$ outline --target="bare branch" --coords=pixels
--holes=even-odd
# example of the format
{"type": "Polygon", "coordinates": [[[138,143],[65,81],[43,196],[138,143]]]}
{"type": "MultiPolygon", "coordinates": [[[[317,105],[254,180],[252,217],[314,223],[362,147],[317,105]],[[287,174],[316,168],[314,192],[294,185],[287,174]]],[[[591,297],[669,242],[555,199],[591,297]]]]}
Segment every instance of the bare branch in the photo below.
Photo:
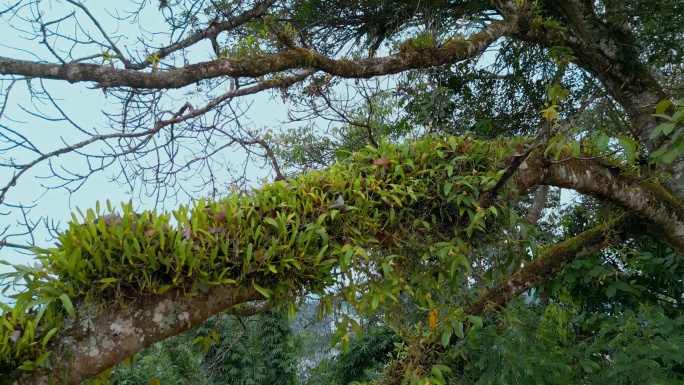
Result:
{"type": "Polygon", "coordinates": [[[278,77],[261,82],[254,86],[231,91],[214,98],[205,106],[191,110],[188,114],[179,116],[174,116],[169,120],[158,121],[158,125],[165,126],[185,121],[197,117],[201,116],[214,109],[219,105],[236,97],[244,96],[254,94],[268,89],[277,88],[286,88],[294,84],[303,80],[315,72],[311,69],[306,71],[302,71],[297,74],[285,77],[278,77]]]}
{"type": "Polygon", "coordinates": [[[121,50],[117,47],[116,43],[112,40],[104,29],[98,21],[92,14],[85,5],[77,1],[73,0],[65,0],[69,3],[77,7],[83,11],[87,15],[89,19],[97,28],[108,43],[111,49],[117,54],[117,58],[124,63],[125,68],[130,68],[131,64],[129,60],[125,56],[121,50]]]}
{"type": "MultiPolygon", "coordinates": [[[[159,131],[163,127],[159,125],[150,130],[138,133],[131,133],[127,134],[123,133],[110,134],[106,135],[96,135],[87,140],[47,153],[26,164],[14,166],[20,171],[15,173],[8,183],[4,187],[0,188],[0,203],[2,203],[9,189],[13,186],[15,186],[19,178],[25,173],[36,165],[51,158],[77,150],[93,143],[114,138],[137,138],[146,136],[150,137],[159,131]]],[[[128,150],[131,152],[136,152],[137,146],[128,150]]]]}
{"type": "MultiPolygon", "coordinates": [[[[171,45],[162,48],[152,53],[161,59],[166,57],[173,53],[191,46],[204,39],[215,38],[219,33],[233,30],[261,16],[267,12],[268,8],[274,4],[277,0],[269,0],[258,2],[250,9],[228,20],[212,24],[205,29],[171,45]]],[[[152,64],[144,61],[136,64],[130,64],[126,68],[138,70],[148,67],[152,64]]]]}

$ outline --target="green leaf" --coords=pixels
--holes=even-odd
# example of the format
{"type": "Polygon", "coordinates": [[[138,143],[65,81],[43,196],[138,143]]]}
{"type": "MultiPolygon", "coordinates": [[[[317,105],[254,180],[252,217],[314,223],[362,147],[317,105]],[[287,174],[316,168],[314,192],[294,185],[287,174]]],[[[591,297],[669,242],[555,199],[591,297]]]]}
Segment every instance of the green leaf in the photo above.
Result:
{"type": "MultiPolygon", "coordinates": [[[[450,147],[452,151],[456,151],[457,147],[458,149],[458,144],[456,140],[456,137],[452,135],[453,136],[450,136],[448,140],[449,142],[450,147]]],[[[453,166],[452,169],[453,171],[453,166]]]]}
{"type": "Polygon", "coordinates": [[[615,287],[616,287],[622,291],[629,291],[630,289],[630,285],[627,283],[623,281],[619,281],[614,283],[615,287]]]}
{"type": "Polygon", "coordinates": [[[677,148],[670,148],[662,157],[662,161],[668,164],[672,163],[674,160],[679,154],[679,152],[677,148]]]}
{"type": "Polygon", "coordinates": [[[277,229],[279,226],[277,221],[273,218],[269,217],[265,217],[264,220],[266,223],[277,229]]]}
{"type": "Polygon", "coordinates": [[[342,338],[342,337],[346,335],[347,326],[348,326],[349,319],[348,315],[344,315],[344,316],[341,321],[338,325],[338,327],[336,331],[333,335],[331,341],[331,347],[334,347],[342,338]]]}
{"type": "Polygon", "coordinates": [[[453,183],[450,181],[446,181],[444,184],[443,188],[443,192],[445,196],[449,196],[449,194],[453,187],[453,183]]]}
{"type": "Polygon", "coordinates": [[[664,114],[653,114],[653,116],[661,118],[672,122],[676,120],[672,118],[674,117],[664,114]]]}
{"type": "Polygon", "coordinates": [[[629,137],[622,135],[617,136],[618,142],[623,149],[624,149],[626,158],[630,162],[634,160],[636,150],[637,146],[637,142],[629,137]]]}
{"type": "Polygon", "coordinates": [[[450,164],[446,166],[447,176],[450,177],[452,176],[454,168],[453,165],[450,164]]]}
{"type": "Polygon", "coordinates": [[[606,294],[608,298],[611,298],[616,294],[617,288],[615,285],[610,285],[606,290],[606,294]]]}
{"type": "Polygon", "coordinates": [[[293,302],[289,302],[287,307],[288,313],[288,320],[293,321],[296,319],[296,310],[297,310],[295,305],[293,302]]]}
{"type": "Polygon", "coordinates": [[[554,160],[558,160],[560,158],[560,154],[561,154],[565,146],[565,141],[563,140],[556,143],[556,149],[554,153],[554,160]]]}
{"type": "Polygon", "coordinates": [[[59,298],[68,314],[73,318],[76,318],[76,315],[73,306],[72,302],[68,295],[66,293],[61,295],[60,294],[59,298]]]}
{"type": "Polygon", "coordinates": [[[433,366],[431,369],[431,372],[436,376],[440,378],[443,377],[441,371],[437,366],[433,366]]]}
{"type": "Polygon", "coordinates": [[[672,102],[668,100],[660,100],[662,101],[658,102],[655,108],[655,113],[657,114],[661,114],[667,110],[672,104],[672,102]]]}
{"type": "Polygon", "coordinates": [[[609,143],[609,137],[604,134],[600,134],[602,135],[597,138],[597,147],[600,152],[604,152],[606,150],[609,143]]]}
{"type": "Polygon", "coordinates": [[[173,287],[175,287],[172,285],[163,285],[154,291],[156,294],[160,294],[160,295],[167,291],[173,287]]]}
{"type": "Polygon", "coordinates": [[[361,339],[362,335],[362,331],[360,326],[358,322],[353,318],[349,318],[349,322],[358,339],[361,339]]]}
{"type": "Polygon", "coordinates": [[[662,131],[665,125],[668,124],[673,124],[674,126],[674,123],[661,123],[661,124],[655,127],[650,134],[649,137],[650,140],[654,140],[662,131]]]}
{"type": "Polygon", "coordinates": [[[573,141],[570,143],[571,151],[571,156],[574,158],[578,157],[581,148],[580,143],[579,141],[573,141]]]}
{"type": "Polygon", "coordinates": [[[248,263],[250,262],[252,258],[253,248],[253,244],[251,243],[249,243],[247,247],[245,258],[245,262],[248,263]]]}
{"type": "Polygon", "coordinates": [[[252,283],[254,289],[266,298],[270,298],[271,296],[271,291],[267,289],[262,287],[255,283],[252,283]]]}
{"type": "Polygon", "coordinates": [[[666,123],[661,126],[663,126],[662,131],[664,135],[668,135],[673,131],[675,127],[675,123],[666,123]]]}
{"type": "Polygon", "coordinates": [[[371,308],[373,310],[374,310],[378,307],[380,300],[380,299],[379,295],[375,294],[374,294],[372,299],[371,308]]]}
{"type": "Polygon", "coordinates": [[[456,323],[456,327],[455,334],[461,339],[465,338],[464,337],[464,326],[463,322],[459,321],[456,323]]]}
{"type": "Polygon", "coordinates": [[[683,120],[684,120],[684,109],[678,109],[672,116],[673,120],[680,122],[683,120]]]}
{"type": "Polygon", "coordinates": [[[36,359],[36,366],[38,366],[42,364],[49,356],[51,352],[52,351],[47,351],[42,354],[36,359]]]}
{"type": "Polygon", "coordinates": [[[479,328],[482,328],[483,326],[483,322],[481,317],[470,315],[468,315],[467,318],[473,325],[479,328]]]}
{"type": "Polygon", "coordinates": [[[36,366],[36,365],[33,361],[27,360],[25,361],[24,361],[22,365],[20,365],[17,369],[21,370],[30,371],[35,370],[36,366]]]}
{"type": "Polygon", "coordinates": [[[448,327],[444,332],[442,335],[441,342],[444,347],[446,347],[450,344],[450,340],[453,333],[451,327],[448,327]]]}

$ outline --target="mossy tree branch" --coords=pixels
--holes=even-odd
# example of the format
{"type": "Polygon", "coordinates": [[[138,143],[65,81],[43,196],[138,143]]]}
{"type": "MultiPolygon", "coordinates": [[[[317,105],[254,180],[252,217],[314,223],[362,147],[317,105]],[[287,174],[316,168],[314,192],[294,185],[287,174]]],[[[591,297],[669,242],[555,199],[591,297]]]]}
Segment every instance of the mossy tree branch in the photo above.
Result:
{"type": "Polygon", "coordinates": [[[517,172],[513,178],[514,182],[519,189],[524,190],[537,187],[539,185],[548,185],[566,188],[604,200],[611,202],[644,219],[649,227],[649,231],[673,248],[684,259],[684,205],[681,200],[673,195],[654,180],[640,177],[633,171],[625,170],[618,166],[609,166],[592,157],[583,158],[571,158],[553,161],[536,154],[527,159],[526,168],[517,172]]]}
{"type": "MultiPolygon", "coordinates": [[[[383,264],[399,246],[414,238],[428,243],[445,267],[468,262],[458,244],[475,239],[486,230],[488,212],[495,218],[497,209],[479,207],[476,197],[494,186],[503,173],[506,155],[512,153],[519,143],[465,141],[454,137],[433,137],[399,146],[386,143],[353,156],[346,163],[267,186],[248,195],[231,197],[215,203],[199,203],[193,208],[174,212],[180,227],[175,230],[168,226],[169,215],[144,214],[139,219],[125,212],[120,221],[110,228],[90,211],[82,224],[73,223],[56,249],[41,251],[41,257],[62,283],[49,279],[35,283],[68,294],[76,306],[76,320],[63,314],[52,319],[53,325],[61,325],[58,336],[45,348],[52,352],[45,367],[32,372],[5,371],[15,382],[0,383],[78,383],[127,358],[144,347],[192,327],[213,314],[242,303],[269,297],[286,302],[305,292],[319,292],[332,283],[354,282],[355,274],[383,264]],[[344,197],[344,207],[330,208],[339,196],[344,197]]],[[[511,179],[520,190],[543,184],[562,186],[617,203],[634,214],[666,229],[670,222],[659,219],[669,206],[679,207],[675,198],[655,200],[656,186],[634,176],[625,176],[600,162],[575,159],[550,164],[543,156],[533,154],[511,179]]],[[[496,290],[487,293],[470,307],[471,314],[483,314],[550,278],[567,262],[605,246],[625,225],[625,219],[619,219],[548,249],[541,258],[527,265],[496,290]]],[[[390,291],[383,295],[398,297],[405,287],[381,281],[390,291]]],[[[45,294],[46,290],[33,290],[23,303],[45,294]]],[[[678,222],[682,211],[675,210],[666,217],[678,222]]],[[[510,194],[510,186],[502,189],[501,194],[510,194]]],[[[35,316],[24,313],[25,322],[35,316]]],[[[60,310],[59,301],[50,304],[60,310]]],[[[498,202],[499,211],[507,209],[498,202]]]]}
{"type": "Polygon", "coordinates": [[[463,310],[467,314],[482,317],[504,306],[510,301],[527,291],[538,286],[554,277],[566,264],[617,243],[623,238],[630,222],[629,216],[623,215],[604,224],[600,224],[584,232],[565,241],[551,246],[536,259],[527,263],[516,273],[502,282],[494,289],[490,290],[463,310]]]}
{"type": "Polygon", "coordinates": [[[46,79],[66,80],[72,83],[83,82],[94,82],[100,87],[128,87],[152,89],[174,89],[194,84],[201,80],[222,77],[250,77],[254,78],[296,69],[314,69],[345,78],[368,78],[377,76],[395,74],[417,68],[424,68],[454,63],[478,56],[500,37],[513,35],[518,29],[518,19],[527,9],[521,9],[510,13],[509,19],[493,22],[480,32],[465,40],[453,39],[440,46],[429,50],[429,55],[422,50],[411,52],[402,52],[384,57],[349,60],[328,58],[314,51],[299,47],[283,52],[260,57],[237,59],[223,59],[189,65],[186,67],[153,72],[144,72],[128,69],[117,69],[102,65],[81,63],[49,64],[0,57],[0,75],[16,75],[46,79]]]}

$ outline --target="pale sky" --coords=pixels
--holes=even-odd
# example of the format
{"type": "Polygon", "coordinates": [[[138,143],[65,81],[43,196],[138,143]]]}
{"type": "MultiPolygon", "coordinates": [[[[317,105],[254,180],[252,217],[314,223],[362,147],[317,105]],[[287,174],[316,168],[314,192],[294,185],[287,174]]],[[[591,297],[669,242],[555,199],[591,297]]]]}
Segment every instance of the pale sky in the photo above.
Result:
{"type": "MultiPolygon", "coordinates": [[[[139,199],[138,194],[132,196],[128,188],[107,180],[107,176],[116,171],[114,167],[91,177],[80,189],[71,195],[64,189],[46,191],[41,185],[50,182],[38,178],[51,174],[46,161],[23,176],[7,195],[5,202],[11,204],[36,205],[30,211],[30,218],[35,220],[43,216],[60,222],[63,229],[77,206],[83,210],[95,207],[95,202],[100,201],[103,207],[106,200],[110,200],[115,207],[119,207],[119,203],[133,199],[134,205],[141,210],[154,208],[155,198],[139,199]]],[[[4,115],[0,120],[0,134],[6,127],[26,137],[42,152],[49,152],[59,148],[63,137],[71,143],[86,137],[77,138],[78,132],[66,122],[50,122],[37,118],[21,108],[33,112],[37,109],[52,117],[58,116],[53,107],[31,100],[26,84],[21,82],[13,87],[4,115]]],[[[108,103],[112,105],[118,102],[113,98],[107,99],[101,90],[88,89],[92,84],[70,84],[66,82],[44,81],[46,87],[71,119],[84,128],[101,127],[104,123],[102,111],[108,103]]],[[[8,21],[8,15],[0,16],[0,30],[2,34],[0,45],[0,56],[32,60],[55,61],[44,46],[39,43],[40,39],[24,40],[30,33],[17,31],[15,27],[30,31],[27,24],[16,18],[8,21]]],[[[276,100],[269,100],[268,93],[245,98],[246,102],[254,102],[248,116],[255,127],[276,126],[287,117],[286,108],[276,100]]],[[[132,6],[127,2],[85,1],[85,4],[112,36],[123,33],[131,39],[140,36],[139,26],[122,22],[116,23],[105,11],[114,11],[112,4],[119,6],[132,6]]],[[[167,30],[156,5],[152,2],[140,16],[143,27],[149,32],[167,30]]],[[[22,230],[14,228],[21,217],[20,210],[3,207],[0,211],[0,229],[10,225],[6,235],[22,230]]],[[[0,252],[0,260],[24,264],[30,262],[31,256],[23,255],[10,248],[2,248],[0,252]]],[[[55,159],[54,165],[77,170],[85,158],[78,156],[66,155],[55,159]]],[[[43,1],[46,19],[55,18],[65,14],[64,3],[43,1]]],[[[221,153],[239,168],[245,156],[242,151],[228,150],[221,153]]],[[[24,152],[24,156],[14,152],[0,154],[5,162],[11,156],[20,163],[36,157],[35,153],[24,152]]],[[[190,204],[190,196],[164,200],[165,210],[172,210],[180,204],[190,204]]],[[[46,242],[47,234],[43,225],[39,225],[35,232],[36,245],[51,246],[52,242],[46,242]]],[[[266,176],[266,172],[253,167],[249,171],[249,180],[256,182],[266,176]]],[[[208,42],[203,42],[189,55],[206,55],[212,50],[208,42]]],[[[0,168],[0,184],[4,186],[14,172],[6,168],[0,168]]],[[[81,13],[82,26],[92,33],[97,32],[81,13]]],[[[12,237],[7,242],[23,244],[26,238],[12,237]]],[[[61,32],[67,36],[70,30],[66,24],[61,32]]],[[[157,44],[162,45],[168,42],[159,36],[157,44]]],[[[7,271],[7,267],[0,264],[0,272],[7,271]]],[[[39,85],[38,80],[33,80],[33,86],[39,85]]],[[[145,37],[155,36],[148,32],[145,37]]]]}

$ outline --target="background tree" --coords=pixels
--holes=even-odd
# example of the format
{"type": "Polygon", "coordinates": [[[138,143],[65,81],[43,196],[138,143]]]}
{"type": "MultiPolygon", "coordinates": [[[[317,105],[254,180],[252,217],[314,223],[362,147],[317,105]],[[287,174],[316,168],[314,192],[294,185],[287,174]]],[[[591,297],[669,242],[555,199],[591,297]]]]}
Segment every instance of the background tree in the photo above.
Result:
{"type": "MultiPolygon", "coordinates": [[[[40,263],[1,275],[1,279],[25,285],[12,304],[3,304],[1,380],[10,383],[76,383],[94,376],[153,343],[184,331],[226,308],[266,299],[282,302],[293,316],[296,299],[311,293],[320,297],[322,311],[344,306],[366,316],[380,309],[400,341],[379,383],[444,383],[450,379],[474,382],[594,379],[682,381],[680,337],[682,289],[678,269],[684,250],[684,215],[681,184],[684,107],[681,70],[683,21],[680,2],[609,1],[459,2],[162,1],[152,10],[165,19],[166,34],[147,36],[144,23],[138,38],[111,31],[85,3],[69,0],[62,4],[27,0],[7,5],[1,16],[42,45],[46,57],[0,57],[4,96],[1,122],[12,122],[10,97],[23,84],[34,102],[33,115],[66,123],[74,133],[67,142],[53,141],[47,150],[26,133],[3,123],[5,168],[12,170],[0,192],[3,207],[23,213],[25,230],[6,230],[3,247],[33,248],[40,263]],[[42,163],[49,164],[51,186],[72,191],[100,172],[107,171],[138,195],[151,194],[159,203],[167,196],[217,196],[225,180],[233,192],[223,199],[200,200],[169,213],[100,206],[74,217],[68,228],[54,229],[57,246],[12,242],[12,234],[33,232],[36,222],[10,193],[42,163]],[[86,84],[107,97],[106,126],[92,129],[80,126],[51,88],[53,80],[86,84]],[[245,96],[274,90],[288,108],[286,130],[276,131],[247,126],[245,96]],[[230,180],[221,153],[233,145],[270,167],[275,182],[249,191],[241,177],[230,180]],[[567,187],[582,196],[576,208],[562,212],[545,186],[567,187]],[[545,362],[534,349],[515,357],[503,349],[520,349],[529,342],[554,352],[545,362]],[[645,379],[624,364],[637,358],[640,365],[662,368],[645,379]],[[514,299],[534,288],[539,304],[514,299]],[[648,352],[645,340],[653,339],[663,354],[648,352]],[[490,362],[506,358],[500,371],[488,371],[490,362]],[[75,158],[88,170],[66,167],[75,158]]],[[[360,323],[344,316],[332,340],[347,348],[360,323]]],[[[131,13],[111,12],[103,18],[136,22],[151,8],[141,1],[131,13]]]]}

